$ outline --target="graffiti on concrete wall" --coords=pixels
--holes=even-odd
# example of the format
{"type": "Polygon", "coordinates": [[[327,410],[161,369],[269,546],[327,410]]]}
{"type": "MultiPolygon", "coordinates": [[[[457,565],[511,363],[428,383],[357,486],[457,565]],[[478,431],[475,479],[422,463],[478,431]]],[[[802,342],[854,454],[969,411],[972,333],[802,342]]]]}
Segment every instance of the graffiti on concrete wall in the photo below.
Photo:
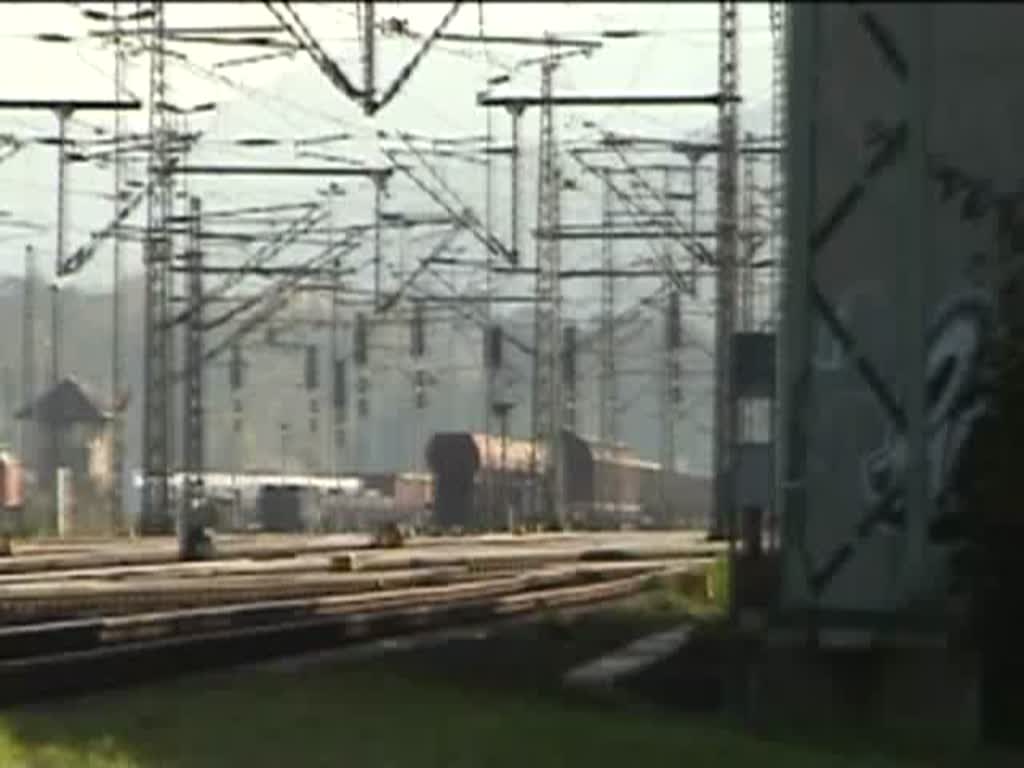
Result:
{"type": "MultiPolygon", "coordinates": [[[[975,178],[948,165],[937,162],[933,178],[939,183],[940,201],[955,204],[960,222],[968,227],[994,218],[993,243],[989,252],[965,253],[963,268],[965,289],[939,304],[928,329],[925,372],[927,479],[926,488],[931,507],[931,518],[928,522],[929,543],[951,555],[961,542],[939,539],[937,523],[961,512],[954,482],[967,442],[986,405],[985,356],[995,317],[993,297],[1004,284],[1018,275],[1024,253],[1024,227],[1018,211],[1021,192],[996,196],[991,182],[975,178]],[[985,264],[995,265],[986,281],[985,264]]],[[[867,538],[879,534],[904,536],[907,525],[908,438],[904,429],[890,422],[880,444],[861,458],[863,516],[849,537],[821,562],[806,569],[811,593],[820,595],[867,538]]],[[[839,303],[838,318],[844,320],[851,300],[848,292],[839,303]]],[[[836,353],[831,355],[832,365],[819,368],[835,370],[836,353]]],[[[812,566],[808,553],[804,553],[805,564],[812,566]]]]}

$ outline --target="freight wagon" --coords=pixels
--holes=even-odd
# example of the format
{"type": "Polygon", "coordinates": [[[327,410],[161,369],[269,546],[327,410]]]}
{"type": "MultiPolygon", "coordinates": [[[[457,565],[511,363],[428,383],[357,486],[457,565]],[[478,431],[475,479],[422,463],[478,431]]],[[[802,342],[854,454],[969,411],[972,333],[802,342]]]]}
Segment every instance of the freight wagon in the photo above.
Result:
{"type": "MultiPolygon", "coordinates": [[[[641,460],[620,447],[603,446],[566,431],[563,435],[564,496],[570,525],[579,528],[609,528],[681,525],[704,526],[710,507],[710,479],[676,472],[663,473],[660,464],[641,460]],[[667,506],[662,504],[663,487],[667,506]]],[[[427,446],[427,460],[434,476],[436,524],[445,529],[455,528],[467,530],[506,527],[512,523],[543,524],[545,515],[532,514],[527,503],[538,474],[533,468],[545,466],[546,456],[544,446],[535,447],[530,441],[504,440],[490,435],[454,432],[434,434],[427,446]]]]}

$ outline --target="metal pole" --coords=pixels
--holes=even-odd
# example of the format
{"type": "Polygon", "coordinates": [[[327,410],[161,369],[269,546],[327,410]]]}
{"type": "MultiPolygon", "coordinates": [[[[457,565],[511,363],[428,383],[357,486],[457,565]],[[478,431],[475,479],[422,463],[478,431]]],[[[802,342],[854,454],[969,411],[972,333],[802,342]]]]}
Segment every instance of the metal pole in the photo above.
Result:
{"type": "Polygon", "coordinates": [[[375,12],[374,1],[362,2],[363,18],[363,76],[364,98],[364,110],[368,115],[373,108],[375,99],[376,52],[375,19],[375,12]]]}
{"type": "Polygon", "coordinates": [[[32,460],[34,464],[38,464],[39,450],[34,404],[36,393],[35,289],[36,273],[34,247],[28,244],[25,249],[23,295],[22,318],[22,350],[21,354],[22,376],[22,387],[21,400],[29,406],[28,418],[22,421],[20,433],[20,449],[22,460],[27,463],[30,451],[35,454],[32,460]]]}
{"type": "MultiPolygon", "coordinates": [[[[537,238],[537,263],[534,346],[533,455],[542,444],[547,452],[545,482],[538,483],[533,498],[533,512],[536,517],[546,505],[556,522],[563,526],[566,522],[563,495],[561,440],[563,424],[562,419],[560,360],[561,335],[559,270],[560,266],[560,242],[549,238],[537,238]]],[[[537,230],[550,233],[559,229],[560,176],[557,163],[555,126],[551,96],[554,71],[557,65],[551,56],[542,65],[537,230]]],[[[535,457],[530,463],[536,468],[537,464],[535,457]]]]}
{"type": "MultiPolygon", "coordinates": [[[[700,161],[703,156],[702,152],[693,151],[687,154],[690,164],[689,168],[690,190],[691,195],[690,202],[690,236],[695,237],[698,230],[698,191],[699,179],[698,174],[700,161]]],[[[696,259],[691,259],[690,283],[692,289],[696,294],[697,288],[697,276],[698,264],[696,259]]]]}
{"type": "MultiPolygon", "coordinates": [[[[733,497],[732,488],[736,411],[731,382],[732,345],[735,328],[735,274],[737,250],[737,173],[738,111],[733,100],[724,97],[719,110],[719,129],[721,149],[718,159],[718,258],[716,307],[714,431],[715,438],[714,467],[714,516],[711,534],[715,537],[729,536],[730,553],[734,544],[733,497]]],[[[721,93],[725,96],[738,93],[738,4],[732,0],[722,0],[720,7],[719,75],[721,93]]]]}
{"type": "MultiPolygon", "coordinates": [[[[59,108],[57,112],[58,124],[58,165],[57,222],[55,276],[64,260],[66,232],[67,179],[66,142],[66,124],[71,112],[66,108],[59,108]]],[[[51,391],[55,389],[60,379],[60,362],[62,331],[60,312],[60,291],[59,278],[55,277],[51,289],[51,366],[50,385],[51,391]]],[[[59,505],[59,492],[58,471],[62,464],[62,426],[55,418],[49,425],[50,432],[51,454],[54,472],[52,490],[53,507],[56,515],[59,505]]]]}
{"type": "Polygon", "coordinates": [[[374,175],[374,192],[373,257],[374,271],[373,275],[374,285],[374,303],[375,309],[379,309],[382,301],[382,203],[384,176],[374,175]]]}
{"type": "Polygon", "coordinates": [[[786,64],[789,60],[786,44],[788,33],[787,24],[788,16],[786,3],[772,2],[770,8],[773,35],[772,112],[772,141],[781,149],[771,157],[772,219],[769,237],[769,253],[775,265],[772,269],[770,297],[771,327],[775,335],[776,357],[776,393],[772,403],[770,422],[770,437],[773,454],[773,490],[769,544],[773,551],[780,546],[782,498],[779,490],[783,476],[784,453],[781,448],[780,427],[784,424],[781,413],[783,390],[781,354],[782,319],[781,313],[783,277],[787,259],[785,244],[786,191],[783,158],[788,143],[787,100],[788,89],[786,64]]]}
{"type": "MultiPolygon", "coordinates": [[[[63,108],[57,110],[58,124],[58,172],[55,274],[59,274],[59,268],[65,258],[67,193],[66,123],[71,111],[63,108]]],[[[51,386],[56,386],[60,373],[60,352],[62,332],[59,322],[59,310],[56,304],[59,300],[59,279],[55,277],[52,296],[54,303],[53,309],[51,386]]]]}
{"type": "Polygon", "coordinates": [[[508,517],[508,530],[511,532],[515,530],[515,515],[513,506],[509,504],[507,489],[508,489],[507,466],[508,424],[508,419],[509,409],[506,407],[501,409],[500,413],[501,435],[501,471],[499,481],[501,485],[501,490],[500,494],[502,506],[505,510],[508,517]]]}
{"type": "MultiPolygon", "coordinates": [[[[812,119],[792,123],[787,139],[792,149],[786,156],[785,178],[798,182],[785,187],[787,216],[786,259],[782,274],[782,294],[779,342],[779,429],[777,446],[781,456],[778,467],[777,492],[780,501],[781,547],[783,554],[783,602],[788,603],[813,598],[806,586],[811,575],[799,555],[807,519],[806,467],[807,463],[806,404],[812,394],[813,378],[809,375],[812,345],[810,315],[810,278],[814,267],[809,237],[817,221],[817,179],[815,151],[816,122],[812,119]]],[[[820,6],[810,3],[795,6],[792,10],[794,47],[790,64],[795,88],[792,92],[794,114],[816,115],[818,72],[818,37],[820,33],[820,6]]]]}
{"type": "MultiPolygon", "coordinates": [[[[736,423],[737,409],[733,388],[732,373],[736,302],[735,284],[738,241],[737,157],[739,125],[738,110],[732,99],[724,98],[719,113],[719,131],[722,150],[719,156],[718,201],[718,223],[720,235],[716,317],[716,410],[715,525],[720,536],[723,531],[728,537],[730,583],[730,616],[734,621],[737,616],[736,542],[735,475],[736,423]]],[[[739,5],[733,0],[723,0],[720,4],[720,90],[724,96],[737,95],[739,91],[739,5]]]]}
{"type": "MultiPolygon", "coordinates": [[[[123,534],[125,526],[122,493],[124,447],[123,422],[121,410],[121,332],[121,225],[116,223],[112,235],[112,290],[111,385],[112,474],[110,496],[112,526],[115,534],[123,534]]],[[[120,110],[114,110],[114,214],[116,219],[120,212],[124,174],[124,156],[121,144],[122,128],[120,110]]],[[[118,15],[119,3],[115,0],[113,6],[115,60],[114,64],[115,102],[120,100],[124,89],[125,67],[126,62],[121,33],[121,20],[118,15]]]]}
{"type": "MultiPolygon", "coordinates": [[[[673,394],[676,351],[673,338],[674,330],[673,323],[679,318],[669,315],[675,307],[672,297],[674,289],[674,284],[670,273],[663,279],[667,292],[668,310],[665,315],[665,333],[662,354],[662,361],[659,391],[661,402],[661,437],[660,454],[661,474],[659,480],[659,490],[662,524],[667,526],[670,521],[669,509],[670,505],[669,477],[675,466],[675,408],[672,399],[673,394]]],[[[667,167],[663,171],[663,195],[665,208],[669,211],[671,204],[671,171],[667,167]]],[[[664,263],[672,264],[672,248],[668,240],[663,243],[664,263]]]]}
{"type": "Polygon", "coordinates": [[[905,268],[905,304],[908,313],[907,332],[908,378],[906,382],[909,460],[906,577],[906,588],[912,592],[925,576],[922,571],[925,561],[926,531],[930,510],[927,481],[929,471],[926,430],[927,293],[929,261],[933,252],[934,232],[928,157],[929,147],[928,122],[932,105],[931,93],[933,72],[933,7],[927,3],[916,7],[908,6],[910,45],[916,65],[911,67],[910,107],[907,173],[908,195],[917,205],[911,206],[912,218],[908,223],[910,246],[905,250],[911,261],[905,268]]]}
{"type": "MultiPolygon", "coordinates": [[[[601,242],[603,275],[601,289],[601,369],[599,394],[600,404],[599,418],[601,441],[611,450],[618,441],[618,386],[616,368],[615,329],[615,264],[614,239],[610,235],[615,216],[614,197],[609,173],[606,169],[601,175],[602,183],[602,237],[601,242]]],[[[600,498],[607,499],[614,507],[618,500],[616,475],[612,472],[603,472],[599,480],[602,491],[600,498]]]]}
{"type": "Polygon", "coordinates": [[[168,257],[171,252],[167,222],[170,212],[172,191],[165,114],[165,33],[163,0],[153,2],[153,33],[151,37],[149,132],[152,141],[148,170],[151,181],[147,189],[147,219],[145,253],[145,288],[144,396],[142,425],[144,491],[141,534],[165,533],[169,523],[168,480],[172,451],[169,395],[170,371],[170,331],[166,327],[169,305],[167,291],[168,257]]]}
{"type": "MultiPolygon", "coordinates": [[[[489,363],[487,350],[488,336],[493,320],[493,306],[490,300],[493,290],[493,251],[488,248],[485,252],[485,283],[484,290],[487,300],[484,305],[483,342],[481,349],[483,354],[482,369],[484,374],[483,432],[489,446],[492,430],[492,408],[495,392],[495,371],[489,363]]],[[[486,120],[485,163],[485,226],[488,233],[493,232],[493,159],[490,151],[493,141],[493,132],[492,111],[487,109],[486,120]]],[[[493,513],[495,505],[494,473],[486,472],[484,476],[484,495],[486,508],[493,513]]],[[[492,514],[490,525],[497,528],[499,519],[492,514]]],[[[482,19],[483,7],[481,3],[480,12],[482,19]]]]}
{"type": "Polygon", "coordinates": [[[521,173],[521,153],[520,124],[523,111],[522,107],[512,107],[509,109],[512,120],[512,138],[511,157],[512,161],[511,174],[511,220],[510,227],[511,251],[517,264],[521,262],[519,244],[521,193],[520,177],[521,173]]]}
{"type": "MultiPolygon", "coordinates": [[[[333,274],[331,278],[329,341],[332,379],[336,392],[339,385],[336,381],[339,356],[339,327],[340,256],[335,255],[332,261],[333,274]]],[[[329,449],[331,471],[336,481],[340,473],[340,457],[344,435],[344,427],[341,420],[342,412],[336,397],[331,396],[332,434],[329,449]]],[[[334,184],[328,184],[326,197],[327,209],[327,227],[328,249],[333,251],[335,242],[334,194],[335,190],[334,184]]]]}
{"type": "Polygon", "coordinates": [[[189,240],[187,256],[188,272],[188,297],[191,310],[186,330],[186,367],[187,377],[184,388],[184,483],[178,528],[179,557],[189,559],[195,555],[191,540],[191,528],[194,524],[193,514],[203,497],[202,478],[204,467],[204,437],[203,366],[203,335],[204,313],[202,266],[202,253],[200,249],[200,200],[195,197],[190,200],[189,240]]]}
{"type": "MultiPolygon", "coordinates": [[[[60,317],[59,286],[56,281],[50,285],[51,293],[51,349],[50,388],[52,392],[56,387],[59,375],[59,349],[60,317]]],[[[61,452],[61,426],[56,419],[50,419],[47,425],[49,433],[50,455],[52,466],[52,499],[54,514],[59,516],[60,501],[59,482],[59,471],[62,459],[61,452]]],[[[62,533],[59,521],[57,527],[58,533],[62,533]]]]}

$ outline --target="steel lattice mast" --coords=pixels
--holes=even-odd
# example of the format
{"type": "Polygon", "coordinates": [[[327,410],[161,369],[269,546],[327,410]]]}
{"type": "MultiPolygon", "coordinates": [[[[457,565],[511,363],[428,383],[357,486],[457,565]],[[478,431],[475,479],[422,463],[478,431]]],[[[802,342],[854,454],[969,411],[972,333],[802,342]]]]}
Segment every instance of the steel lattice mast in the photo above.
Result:
{"type": "Polygon", "coordinates": [[[167,225],[173,201],[172,175],[167,171],[170,160],[166,114],[165,31],[164,2],[156,0],[153,4],[149,94],[149,125],[150,147],[148,172],[151,180],[148,188],[145,257],[145,311],[143,452],[144,490],[141,533],[165,533],[170,527],[168,499],[168,474],[170,466],[170,437],[169,376],[171,368],[168,320],[169,259],[171,246],[167,225]]]}
{"type": "Polygon", "coordinates": [[[550,235],[559,229],[560,207],[560,187],[552,97],[553,75],[557,65],[553,54],[543,62],[541,70],[540,141],[539,147],[537,236],[535,297],[533,396],[532,408],[533,462],[535,470],[539,470],[537,452],[542,446],[546,456],[544,472],[535,471],[531,515],[535,520],[546,514],[564,523],[564,511],[561,504],[562,488],[560,445],[561,430],[560,321],[560,242],[550,235]]]}
{"type": "Polygon", "coordinates": [[[188,249],[185,254],[187,267],[188,303],[191,310],[186,326],[185,361],[186,378],[184,388],[184,467],[186,477],[179,529],[180,553],[184,556],[191,555],[188,536],[192,512],[203,497],[202,475],[204,467],[203,335],[204,325],[203,266],[200,237],[201,205],[198,196],[190,199],[188,223],[189,237],[188,249]]]}
{"type": "MultiPolygon", "coordinates": [[[[786,255],[785,220],[786,179],[784,157],[787,144],[788,74],[786,70],[787,54],[787,6],[780,2],[771,2],[769,8],[773,45],[771,103],[772,125],[772,142],[780,151],[770,158],[769,182],[770,196],[770,221],[768,231],[769,256],[772,260],[768,297],[772,331],[776,334],[776,349],[780,349],[782,285],[786,255]]],[[[774,492],[772,520],[769,530],[769,546],[777,546],[782,503],[780,479],[784,477],[783,470],[784,454],[779,448],[779,434],[781,410],[780,394],[773,399],[770,417],[770,436],[774,451],[774,492]]],[[[781,393],[783,387],[776,385],[776,392],[781,393]]]]}
{"type": "Polygon", "coordinates": [[[712,535],[718,537],[733,533],[732,484],[733,445],[735,441],[735,401],[732,390],[732,346],[735,327],[736,301],[736,266],[738,250],[738,109],[739,81],[738,4],[732,0],[721,0],[720,5],[719,57],[719,144],[717,197],[717,273],[714,414],[714,451],[713,460],[714,478],[712,535]]]}
{"type": "MultiPolygon", "coordinates": [[[[676,458],[676,428],[679,408],[680,382],[680,353],[681,349],[679,292],[670,273],[666,273],[663,283],[666,294],[666,306],[659,392],[661,421],[660,432],[659,458],[661,469],[659,487],[662,521],[665,525],[673,522],[670,513],[672,507],[670,475],[675,470],[676,458]]],[[[663,204],[667,212],[672,205],[672,169],[667,167],[663,169],[663,204]]],[[[664,253],[664,263],[674,267],[674,250],[668,240],[663,243],[664,253]]]]}
{"type": "Polygon", "coordinates": [[[29,418],[21,421],[19,449],[23,460],[39,467],[40,450],[39,431],[36,426],[34,407],[36,388],[37,359],[36,354],[36,258],[34,246],[27,245],[25,249],[22,293],[21,362],[21,400],[30,407],[29,418]],[[29,460],[30,451],[34,454],[29,460]]]}
{"type": "Polygon", "coordinates": [[[772,1],[769,8],[773,51],[771,101],[772,141],[780,150],[771,157],[769,189],[770,187],[770,222],[768,232],[769,254],[775,265],[771,272],[772,279],[769,291],[769,304],[773,329],[778,327],[780,292],[778,282],[780,276],[784,249],[784,200],[785,180],[783,159],[786,143],[787,80],[786,63],[787,48],[786,21],[786,4],[772,1]]]}
{"type": "Polygon", "coordinates": [[[599,409],[599,435],[602,443],[613,445],[618,442],[617,415],[618,402],[615,345],[615,310],[614,241],[610,234],[614,217],[614,199],[607,170],[602,173],[602,227],[605,236],[601,240],[601,259],[603,274],[601,282],[600,340],[599,409]]]}
{"type": "MultiPolygon", "coordinates": [[[[121,252],[122,238],[120,225],[116,224],[112,234],[112,307],[111,370],[111,404],[112,452],[111,513],[115,533],[122,533],[125,525],[122,494],[124,450],[121,343],[121,252]]],[[[119,16],[119,3],[114,0],[113,12],[115,63],[114,62],[115,102],[122,98],[126,89],[126,57],[121,28],[122,21],[119,16]]],[[[125,160],[122,144],[122,128],[120,112],[114,111],[114,153],[113,158],[114,182],[114,209],[116,217],[121,211],[125,168],[125,160]]]]}

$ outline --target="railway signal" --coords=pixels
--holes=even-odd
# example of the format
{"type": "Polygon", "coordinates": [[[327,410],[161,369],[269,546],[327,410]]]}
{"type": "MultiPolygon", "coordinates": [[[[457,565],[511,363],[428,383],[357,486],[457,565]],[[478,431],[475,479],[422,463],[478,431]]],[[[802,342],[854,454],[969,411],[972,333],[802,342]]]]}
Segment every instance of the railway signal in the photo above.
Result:
{"type": "Polygon", "coordinates": [[[365,313],[358,313],[355,317],[353,348],[353,356],[357,369],[357,413],[360,418],[366,418],[369,414],[368,394],[369,390],[369,381],[366,369],[369,359],[368,355],[369,351],[367,319],[365,313]]]}
{"type": "Polygon", "coordinates": [[[345,360],[337,358],[334,362],[333,377],[333,401],[335,417],[335,444],[337,450],[341,450],[346,443],[345,426],[347,419],[348,397],[347,369],[345,360]]]}
{"type": "Polygon", "coordinates": [[[576,336],[576,326],[571,324],[564,327],[562,332],[563,336],[561,353],[562,383],[565,401],[564,405],[565,409],[563,418],[564,426],[571,430],[575,430],[576,414],[576,357],[577,353],[576,336]]]}
{"type": "Polygon", "coordinates": [[[353,346],[353,355],[356,365],[360,368],[367,365],[368,361],[368,345],[366,315],[362,313],[358,313],[355,317],[354,337],[353,346]]]}
{"type": "Polygon", "coordinates": [[[236,392],[242,388],[244,383],[243,374],[243,370],[244,364],[240,345],[236,343],[231,349],[231,359],[229,367],[229,381],[232,391],[236,392]]]}
{"type": "Polygon", "coordinates": [[[416,409],[420,411],[424,410],[427,406],[426,381],[426,372],[420,369],[415,372],[414,384],[415,404],[416,409]]]}
{"type": "Polygon", "coordinates": [[[488,327],[485,334],[485,359],[489,368],[493,370],[499,369],[502,365],[503,343],[503,331],[500,325],[495,324],[488,327]]]}
{"type": "Polygon", "coordinates": [[[425,353],[425,328],[424,311],[422,302],[416,301],[413,306],[413,314],[411,320],[411,354],[413,358],[422,358],[425,353]]]}
{"type": "Polygon", "coordinates": [[[342,359],[334,360],[333,402],[335,407],[344,413],[348,403],[347,374],[346,361],[342,359]]]}
{"type": "Polygon", "coordinates": [[[310,393],[309,408],[309,431],[312,435],[318,432],[319,411],[319,404],[316,393],[319,386],[318,348],[314,345],[310,345],[305,348],[304,372],[305,386],[310,393]]]}
{"type": "Polygon", "coordinates": [[[666,344],[669,350],[679,349],[682,345],[682,336],[680,318],[680,295],[678,290],[673,290],[669,293],[666,320],[666,344]]]}
{"type": "Polygon", "coordinates": [[[306,347],[305,354],[305,365],[304,374],[305,386],[307,390],[314,390],[318,388],[319,384],[318,355],[317,346],[311,345],[306,347]]]}

